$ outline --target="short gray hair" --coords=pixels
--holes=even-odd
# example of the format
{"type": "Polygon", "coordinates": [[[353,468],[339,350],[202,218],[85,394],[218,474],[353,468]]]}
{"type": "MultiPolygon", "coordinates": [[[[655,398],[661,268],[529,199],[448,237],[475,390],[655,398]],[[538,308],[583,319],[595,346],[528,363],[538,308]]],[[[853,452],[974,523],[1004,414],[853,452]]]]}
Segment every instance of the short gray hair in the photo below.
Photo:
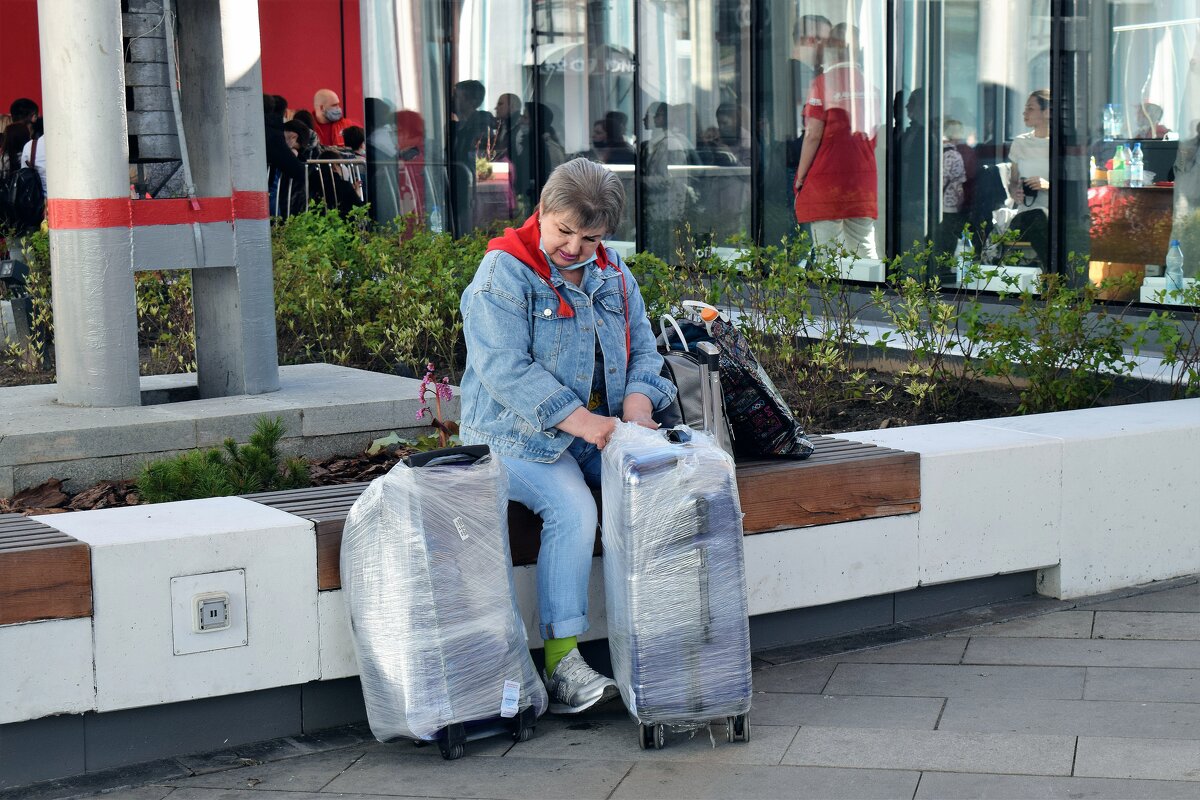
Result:
{"type": "Polygon", "coordinates": [[[614,232],[620,223],[625,201],[625,193],[619,178],[602,164],[580,157],[567,162],[555,168],[549,177],[540,195],[540,208],[542,213],[563,213],[579,227],[585,229],[603,229],[606,234],[614,232]]]}

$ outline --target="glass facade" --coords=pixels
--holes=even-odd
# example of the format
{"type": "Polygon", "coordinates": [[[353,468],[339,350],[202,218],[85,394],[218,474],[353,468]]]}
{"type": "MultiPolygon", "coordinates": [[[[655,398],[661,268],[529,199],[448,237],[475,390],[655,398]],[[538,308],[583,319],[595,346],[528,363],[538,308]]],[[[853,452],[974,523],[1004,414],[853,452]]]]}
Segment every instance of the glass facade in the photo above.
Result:
{"type": "Polygon", "coordinates": [[[621,177],[629,197],[625,219],[609,242],[627,253],[642,248],[670,260],[701,244],[723,245],[738,235],[767,245],[799,233],[848,251],[842,274],[857,281],[882,282],[889,267],[900,271],[938,268],[946,286],[956,285],[949,257],[968,230],[972,251],[1022,286],[1034,286],[1045,271],[1069,273],[1077,259],[1092,280],[1137,272],[1121,298],[1161,301],[1168,242],[1180,240],[1187,281],[1200,261],[1200,167],[1194,167],[1200,111],[1200,1],[1036,0],[379,0],[361,5],[364,78],[371,172],[368,187],[377,219],[412,213],[428,225],[461,234],[528,215],[550,170],[578,155],[604,162],[621,177]],[[998,248],[988,236],[1005,230],[1009,244],[998,248]]]}

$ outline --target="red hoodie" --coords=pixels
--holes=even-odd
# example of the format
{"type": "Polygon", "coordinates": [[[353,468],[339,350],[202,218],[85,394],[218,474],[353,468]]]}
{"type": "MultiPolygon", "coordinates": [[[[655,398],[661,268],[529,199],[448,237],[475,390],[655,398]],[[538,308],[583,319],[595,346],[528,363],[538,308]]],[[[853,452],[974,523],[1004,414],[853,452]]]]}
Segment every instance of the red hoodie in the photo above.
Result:
{"type": "MultiPolygon", "coordinates": [[[[497,250],[507,253],[532,270],[553,291],[559,300],[559,315],[565,317],[574,317],[573,308],[552,283],[550,267],[545,254],[541,249],[539,219],[539,214],[535,211],[519,229],[510,227],[506,228],[503,235],[490,240],[487,248],[489,252],[497,250]]],[[[631,356],[631,332],[628,316],[628,300],[623,271],[618,270],[621,280],[625,311],[627,355],[627,363],[631,356]]],[[[606,247],[601,243],[596,250],[596,262],[602,270],[614,265],[608,259],[606,247]]]]}

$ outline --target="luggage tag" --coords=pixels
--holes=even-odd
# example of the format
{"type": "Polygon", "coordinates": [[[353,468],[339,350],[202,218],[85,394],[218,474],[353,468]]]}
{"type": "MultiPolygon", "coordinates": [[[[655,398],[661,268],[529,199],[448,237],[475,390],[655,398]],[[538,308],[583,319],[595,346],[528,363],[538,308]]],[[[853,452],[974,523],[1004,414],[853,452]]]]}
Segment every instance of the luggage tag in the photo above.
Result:
{"type": "Polygon", "coordinates": [[[511,680],[505,680],[500,713],[501,718],[513,718],[518,712],[518,708],[520,696],[521,686],[519,682],[511,680]]]}

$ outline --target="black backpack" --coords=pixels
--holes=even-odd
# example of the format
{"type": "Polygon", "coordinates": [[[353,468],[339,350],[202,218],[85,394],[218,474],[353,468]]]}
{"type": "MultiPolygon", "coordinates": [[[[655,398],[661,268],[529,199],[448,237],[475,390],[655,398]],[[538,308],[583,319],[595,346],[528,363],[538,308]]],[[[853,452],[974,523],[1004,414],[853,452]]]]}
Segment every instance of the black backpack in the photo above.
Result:
{"type": "Polygon", "coordinates": [[[45,195],[39,173],[33,166],[35,162],[38,139],[33,139],[31,147],[30,157],[26,164],[12,173],[0,188],[3,192],[3,197],[0,201],[0,212],[5,222],[15,228],[18,233],[26,233],[39,227],[44,217],[45,205],[45,195]]]}

